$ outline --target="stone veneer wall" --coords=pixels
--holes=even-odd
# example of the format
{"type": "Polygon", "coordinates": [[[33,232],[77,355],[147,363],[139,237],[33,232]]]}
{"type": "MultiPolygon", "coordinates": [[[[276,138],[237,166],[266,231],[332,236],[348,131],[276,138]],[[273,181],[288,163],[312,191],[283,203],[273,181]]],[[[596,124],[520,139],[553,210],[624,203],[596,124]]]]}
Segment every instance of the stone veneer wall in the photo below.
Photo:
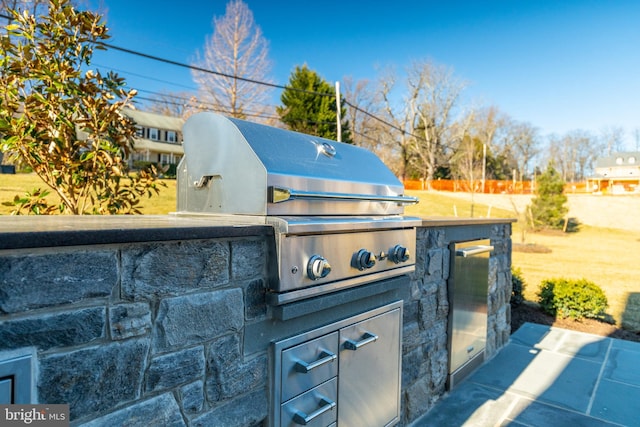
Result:
{"type": "Polygon", "coordinates": [[[409,424],[430,410],[444,394],[448,370],[447,327],[449,308],[447,289],[447,280],[449,276],[450,257],[449,242],[475,240],[479,238],[489,238],[494,249],[489,261],[489,275],[487,344],[485,349],[486,359],[492,358],[508,341],[510,334],[511,259],[511,224],[496,224],[491,225],[458,227],[447,226],[418,229],[417,236],[418,248],[416,269],[411,282],[411,296],[404,306],[402,385],[404,421],[409,424]]]}
{"type": "MultiPolygon", "coordinates": [[[[185,426],[259,426],[268,414],[268,347],[246,355],[242,333],[249,324],[268,321],[271,314],[264,300],[264,285],[267,279],[269,237],[262,236],[25,249],[0,251],[0,361],[22,353],[33,355],[33,402],[70,404],[72,425],[185,426]]],[[[447,369],[447,321],[448,307],[446,285],[449,268],[449,240],[458,233],[456,225],[419,228],[416,270],[404,308],[402,394],[402,424],[407,425],[429,410],[444,392],[447,369]]],[[[510,222],[467,227],[462,236],[490,237],[496,249],[490,260],[488,357],[492,356],[508,341],[510,330],[510,222]]]]}

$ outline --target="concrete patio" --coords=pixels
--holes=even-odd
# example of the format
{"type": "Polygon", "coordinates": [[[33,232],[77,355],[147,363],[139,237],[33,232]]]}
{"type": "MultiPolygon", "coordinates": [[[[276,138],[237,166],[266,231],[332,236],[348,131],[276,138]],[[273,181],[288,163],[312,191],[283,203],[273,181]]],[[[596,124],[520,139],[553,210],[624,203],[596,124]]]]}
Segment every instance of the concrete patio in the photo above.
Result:
{"type": "Polygon", "coordinates": [[[439,426],[536,426],[640,426],[640,343],[598,336],[535,324],[527,323],[512,335],[509,343],[495,356],[445,397],[429,412],[414,423],[412,427],[439,426]]]}

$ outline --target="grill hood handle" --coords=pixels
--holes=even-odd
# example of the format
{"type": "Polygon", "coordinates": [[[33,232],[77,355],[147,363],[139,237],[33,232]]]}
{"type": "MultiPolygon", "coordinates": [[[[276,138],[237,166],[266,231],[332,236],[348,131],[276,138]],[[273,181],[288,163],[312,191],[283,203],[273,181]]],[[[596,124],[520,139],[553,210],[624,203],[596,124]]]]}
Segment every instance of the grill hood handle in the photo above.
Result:
{"type": "Polygon", "coordinates": [[[268,190],[269,203],[279,203],[297,199],[300,200],[329,200],[352,201],[390,202],[401,204],[414,204],[418,203],[418,198],[409,196],[393,196],[377,195],[359,194],[343,193],[325,192],[303,191],[280,187],[270,186],[268,190]]]}

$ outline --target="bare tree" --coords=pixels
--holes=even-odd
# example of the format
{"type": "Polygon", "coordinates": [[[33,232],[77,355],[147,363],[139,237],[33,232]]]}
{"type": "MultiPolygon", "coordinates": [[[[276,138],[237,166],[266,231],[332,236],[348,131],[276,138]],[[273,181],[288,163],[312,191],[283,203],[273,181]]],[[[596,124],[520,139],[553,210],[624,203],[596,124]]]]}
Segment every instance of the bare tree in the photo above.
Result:
{"type": "Polygon", "coordinates": [[[590,171],[590,166],[598,155],[605,147],[603,144],[599,144],[596,138],[588,132],[581,130],[574,130],[560,137],[555,135],[550,138],[549,151],[551,159],[556,166],[564,181],[567,182],[576,182],[584,179],[590,171]]]}
{"type": "Polygon", "coordinates": [[[393,92],[396,86],[397,76],[393,69],[387,69],[380,78],[378,91],[383,103],[384,115],[386,121],[390,123],[394,127],[385,126],[386,135],[384,137],[388,144],[396,154],[397,163],[393,169],[396,174],[402,179],[406,179],[411,156],[411,151],[414,139],[413,130],[413,124],[414,122],[411,111],[408,107],[408,102],[419,95],[416,90],[409,92],[405,97],[405,101],[401,103],[401,108],[394,108],[395,104],[392,102],[393,92]]]}
{"type": "Polygon", "coordinates": [[[600,135],[602,144],[606,147],[606,155],[611,156],[613,152],[618,152],[625,151],[624,146],[624,140],[625,132],[623,128],[619,126],[608,126],[601,129],[600,135]]]}
{"type": "Polygon", "coordinates": [[[198,52],[194,65],[220,74],[192,71],[193,80],[198,84],[202,102],[214,104],[233,117],[244,118],[250,117],[259,119],[269,112],[267,101],[271,87],[254,83],[253,81],[270,82],[268,76],[271,66],[268,56],[268,42],[263,36],[261,29],[254,22],[253,13],[242,0],[232,0],[227,4],[225,16],[213,18],[214,33],[207,39],[202,53],[198,52]]]}
{"type": "Polygon", "coordinates": [[[399,159],[398,174],[405,179],[409,173],[420,176],[428,182],[434,177],[437,167],[447,162],[447,157],[453,146],[451,139],[454,125],[454,117],[465,83],[455,78],[451,69],[428,61],[419,61],[413,63],[407,70],[407,77],[405,82],[406,92],[401,103],[393,102],[397,91],[397,77],[393,70],[388,71],[380,78],[379,91],[383,103],[385,120],[393,126],[387,126],[388,139],[395,148],[399,159]]]}
{"type": "Polygon", "coordinates": [[[383,108],[382,101],[380,97],[380,91],[376,89],[376,83],[365,79],[354,82],[351,77],[345,77],[343,82],[342,89],[343,94],[346,101],[346,109],[347,117],[352,129],[352,139],[355,145],[367,148],[374,152],[386,162],[391,159],[386,159],[385,155],[389,152],[388,145],[384,143],[384,124],[377,118],[383,114],[383,108]]]}
{"type": "Polygon", "coordinates": [[[539,148],[540,142],[538,129],[529,123],[510,120],[506,125],[507,127],[504,136],[507,140],[514,158],[517,164],[517,168],[520,175],[520,180],[524,179],[528,173],[531,160],[539,153],[539,148]]]}
{"type": "Polygon", "coordinates": [[[148,111],[159,114],[172,117],[179,117],[185,119],[191,115],[198,111],[204,111],[208,109],[207,106],[198,101],[196,97],[192,93],[186,92],[162,92],[155,95],[154,98],[148,100],[149,102],[147,109],[148,111]]]}
{"type": "Polygon", "coordinates": [[[515,166],[513,151],[513,146],[509,138],[505,137],[511,120],[508,115],[502,112],[495,106],[476,108],[473,121],[471,124],[470,132],[482,145],[483,153],[487,152],[484,160],[485,166],[485,179],[508,179],[515,166]]]}
{"type": "Polygon", "coordinates": [[[455,110],[459,103],[461,94],[467,83],[456,78],[451,68],[436,64],[430,61],[416,62],[408,69],[407,85],[412,95],[407,103],[411,112],[412,124],[418,137],[414,139],[413,151],[415,155],[414,160],[423,177],[427,182],[433,179],[440,158],[447,150],[452,148],[455,110]]]}
{"type": "Polygon", "coordinates": [[[476,112],[471,110],[455,123],[450,134],[450,140],[455,146],[453,154],[450,160],[453,175],[463,181],[464,190],[471,195],[471,212],[470,217],[474,216],[475,193],[484,191],[479,184],[483,174],[483,147],[484,144],[482,132],[478,132],[480,125],[485,123],[477,117],[476,112]]]}
{"type": "Polygon", "coordinates": [[[498,108],[494,106],[490,106],[476,110],[474,115],[473,128],[478,137],[482,143],[489,147],[493,146],[496,142],[496,137],[501,128],[503,128],[507,120],[506,116],[500,112],[498,108]]]}

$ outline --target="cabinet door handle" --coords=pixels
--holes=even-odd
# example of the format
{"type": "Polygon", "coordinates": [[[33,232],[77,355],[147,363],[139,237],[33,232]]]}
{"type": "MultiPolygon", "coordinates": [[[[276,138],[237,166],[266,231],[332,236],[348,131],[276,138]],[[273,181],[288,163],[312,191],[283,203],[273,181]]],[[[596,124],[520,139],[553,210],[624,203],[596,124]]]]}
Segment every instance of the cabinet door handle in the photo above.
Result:
{"type": "Polygon", "coordinates": [[[312,370],[326,364],[334,361],[337,359],[337,355],[325,350],[323,350],[320,355],[320,359],[310,363],[300,360],[295,363],[295,368],[297,372],[303,373],[307,373],[312,370]]]}
{"type": "Polygon", "coordinates": [[[364,346],[371,343],[376,341],[379,337],[374,334],[369,332],[365,332],[362,339],[359,341],[350,340],[346,340],[344,345],[346,349],[355,351],[364,346]]]}
{"type": "Polygon", "coordinates": [[[467,257],[482,254],[494,250],[494,246],[488,245],[478,245],[480,246],[475,246],[464,248],[457,249],[455,252],[456,256],[467,257]]]}
{"type": "Polygon", "coordinates": [[[293,421],[297,424],[302,425],[306,425],[312,422],[316,418],[320,416],[326,412],[332,410],[336,407],[336,403],[325,397],[320,397],[320,407],[315,411],[308,415],[301,411],[296,411],[293,417],[293,421]]]}

